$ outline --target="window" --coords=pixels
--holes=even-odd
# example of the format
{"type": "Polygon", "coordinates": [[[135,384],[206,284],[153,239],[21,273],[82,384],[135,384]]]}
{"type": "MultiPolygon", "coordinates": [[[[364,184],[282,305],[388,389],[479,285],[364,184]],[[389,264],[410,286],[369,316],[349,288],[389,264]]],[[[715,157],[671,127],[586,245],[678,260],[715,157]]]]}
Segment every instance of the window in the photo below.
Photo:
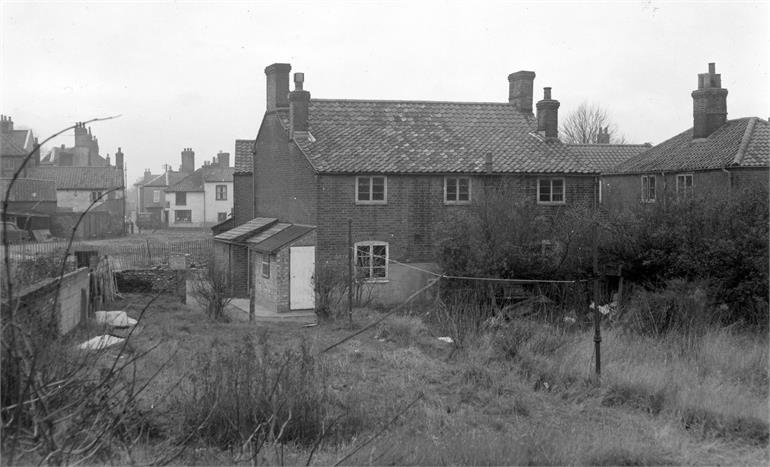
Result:
{"type": "Polygon", "coordinates": [[[447,204],[465,204],[470,203],[471,199],[470,188],[471,185],[470,178],[466,177],[445,177],[444,182],[444,202],[447,204]]]}
{"type": "Polygon", "coordinates": [[[655,202],[656,198],[656,179],[654,175],[642,175],[641,178],[641,198],[642,202],[655,202]]]}
{"type": "Polygon", "coordinates": [[[227,200],[227,185],[216,185],[215,189],[216,193],[216,200],[227,200]]]}
{"type": "Polygon", "coordinates": [[[153,203],[159,203],[160,201],[160,190],[153,190],[153,203]]]}
{"type": "Polygon", "coordinates": [[[191,215],[191,210],[175,210],[175,223],[190,223],[192,222],[191,215]]]}
{"type": "Polygon", "coordinates": [[[676,190],[677,198],[681,200],[687,199],[691,199],[693,195],[693,174],[682,174],[676,176],[676,190]]]}
{"type": "Polygon", "coordinates": [[[565,182],[563,178],[545,178],[543,179],[538,179],[538,204],[565,204],[565,182]]]}
{"type": "Polygon", "coordinates": [[[386,204],[387,196],[387,188],[386,177],[382,176],[361,176],[356,178],[356,204],[386,204]]]}
{"type": "Polygon", "coordinates": [[[221,222],[226,220],[227,218],[227,212],[218,212],[217,214],[217,218],[218,222],[221,222]]]}
{"type": "Polygon", "coordinates": [[[384,280],[387,278],[388,250],[388,244],[383,242],[361,242],[355,244],[355,261],[358,277],[368,280],[384,280]]]}
{"type": "Polygon", "coordinates": [[[175,195],[175,204],[179,206],[185,206],[186,204],[186,192],[176,192],[175,195]]]}
{"type": "Polygon", "coordinates": [[[91,202],[95,202],[99,200],[102,195],[102,192],[100,191],[92,191],[90,195],[90,200],[91,202]]]}
{"type": "Polygon", "coordinates": [[[263,254],[262,257],[262,275],[265,279],[270,277],[270,256],[267,254],[263,254]]]}
{"type": "Polygon", "coordinates": [[[2,169],[7,169],[14,170],[15,168],[15,160],[11,158],[3,158],[2,161],[2,169]]]}

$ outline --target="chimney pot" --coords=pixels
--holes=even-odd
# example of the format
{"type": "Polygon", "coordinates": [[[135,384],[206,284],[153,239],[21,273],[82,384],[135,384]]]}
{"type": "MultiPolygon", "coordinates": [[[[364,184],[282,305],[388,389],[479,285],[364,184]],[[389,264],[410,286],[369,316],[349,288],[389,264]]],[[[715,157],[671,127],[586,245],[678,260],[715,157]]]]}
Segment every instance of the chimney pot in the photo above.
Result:
{"type": "Polygon", "coordinates": [[[544,87],[544,100],[551,100],[551,87],[544,87]]]}

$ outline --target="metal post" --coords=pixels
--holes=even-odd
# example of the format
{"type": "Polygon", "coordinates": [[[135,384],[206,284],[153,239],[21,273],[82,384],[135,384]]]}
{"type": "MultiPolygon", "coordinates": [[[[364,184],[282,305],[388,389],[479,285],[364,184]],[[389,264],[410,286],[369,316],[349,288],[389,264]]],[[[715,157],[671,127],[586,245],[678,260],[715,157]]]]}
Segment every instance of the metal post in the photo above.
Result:
{"type": "Polygon", "coordinates": [[[601,315],[599,309],[599,298],[600,300],[599,285],[598,256],[598,240],[596,220],[594,220],[592,231],[593,276],[593,292],[594,314],[594,322],[595,332],[594,336],[595,350],[595,367],[596,383],[600,384],[601,368],[601,355],[600,351],[601,341],[601,334],[600,323],[601,315]]]}
{"type": "Polygon", "coordinates": [[[352,219],[348,217],[348,311],[349,323],[352,328],[353,324],[352,311],[353,307],[353,254],[352,231],[352,219]]]}

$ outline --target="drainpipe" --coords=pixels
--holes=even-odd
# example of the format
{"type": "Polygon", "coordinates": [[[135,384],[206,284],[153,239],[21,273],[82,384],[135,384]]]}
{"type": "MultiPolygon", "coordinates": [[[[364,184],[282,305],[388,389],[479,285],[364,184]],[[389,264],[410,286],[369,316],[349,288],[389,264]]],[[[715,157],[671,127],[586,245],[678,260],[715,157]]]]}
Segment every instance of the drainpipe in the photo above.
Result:
{"type": "Polygon", "coordinates": [[[665,172],[661,171],[662,180],[663,184],[663,190],[662,197],[663,207],[665,208],[667,205],[667,182],[665,176],[665,172]]]}

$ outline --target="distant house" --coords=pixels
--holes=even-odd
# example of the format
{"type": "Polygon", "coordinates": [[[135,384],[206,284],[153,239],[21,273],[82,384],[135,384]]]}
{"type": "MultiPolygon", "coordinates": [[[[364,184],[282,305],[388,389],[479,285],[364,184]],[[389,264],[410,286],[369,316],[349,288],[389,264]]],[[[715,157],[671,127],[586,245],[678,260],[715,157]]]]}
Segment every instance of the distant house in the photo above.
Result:
{"type": "Polygon", "coordinates": [[[555,215],[567,206],[596,206],[599,170],[594,163],[608,155],[583,148],[591,157],[586,157],[558,140],[558,101],[551,98],[551,89],[547,87],[533,114],[533,72],[522,71],[509,75],[508,103],[485,103],[311,99],[309,91],[303,90],[304,74],[294,74],[296,89],[289,93],[290,65],[277,63],[267,67],[267,108],[256,139],[252,169],[255,218],[276,220],[271,228],[243,233],[235,239],[217,236],[219,241],[242,245],[249,250],[246,287],[254,290],[254,303],[269,303],[279,311],[313,308],[313,280],[324,267],[346,272],[348,259],[347,220],[352,219],[353,260],[360,277],[372,284],[376,301],[386,303],[399,302],[425,284],[436,267],[437,224],[467,209],[489,189],[505,185],[516,199],[529,201],[542,215],[555,215]],[[251,243],[277,225],[308,230],[299,238],[274,248],[255,248],[251,243]],[[265,274],[277,278],[271,293],[260,286],[265,274]]]}
{"type": "Polygon", "coordinates": [[[641,204],[659,204],[696,197],[726,198],[733,191],[761,187],[767,190],[770,173],[770,131],[767,120],[754,117],[727,120],[727,90],[721,87],[721,75],[715,72],[715,64],[710,62],[708,73],[698,74],[698,90],[692,91],[693,105],[693,127],[678,134],[605,171],[602,177],[603,204],[612,212],[628,210],[641,204]]]}
{"type": "Polygon", "coordinates": [[[124,200],[125,192],[123,162],[120,158],[116,160],[121,166],[96,166],[90,167],[46,166],[42,165],[29,170],[29,176],[37,179],[53,181],[56,189],[57,213],[51,225],[51,234],[61,237],[69,237],[72,228],[83,213],[87,213],[83,218],[77,230],[76,238],[98,238],[121,235],[124,231],[124,200]]]}
{"type": "Polygon", "coordinates": [[[99,148],[98,139],[92,135],[91,128],[86,128],[85,123],[77,123],[74,129],[75,145],[71,147],[66,147],[63,144],[59,147],[53,148],[45,157],[40,160],[40,165],[46,166],[69,167],[67,166],[92,167],[110,166],[109,157],[102,157],[99,153],[99,148]]]}
{"type": "Polygon", "coordinates": [[[220,152],[217,156],[216,163],[206,164],[176,183],[169,186],[165,189],[165,198],[168,209],[168,227],[200,227],[206,225],[210,225],[224,221],[230,216],[233,206],[233,176],[234,168],[229,167],[229,154],[220,152]]]}
{"type": "MultiPolygon", "coordinates": [[[[25,157],[32,152],[37,142],[31,130],[15,129],[14,124],[11,117],[3,115],[0,118],[0,177],[13,177],[16,171],[21,165],[25,157]]],[[[25,167],[25,171],[21,173],[22,178],[27,176],[26,169],[39,165],[40,161],[40,155],[38,150],[25,167]]]]}
{"type": "MultiPolygon", "coordinates": [[[[25,178],[20,178],[15,181],[9,195],[7,211],[0,212],[3,221],[11,221],[20,228],[31,233],[34,230],[50,230],[50,218],[57,213],[57,195],[54,181],[25,178]]],[[[0,178],[0,199],[4,197],[12,178],[0,178]]]]}

